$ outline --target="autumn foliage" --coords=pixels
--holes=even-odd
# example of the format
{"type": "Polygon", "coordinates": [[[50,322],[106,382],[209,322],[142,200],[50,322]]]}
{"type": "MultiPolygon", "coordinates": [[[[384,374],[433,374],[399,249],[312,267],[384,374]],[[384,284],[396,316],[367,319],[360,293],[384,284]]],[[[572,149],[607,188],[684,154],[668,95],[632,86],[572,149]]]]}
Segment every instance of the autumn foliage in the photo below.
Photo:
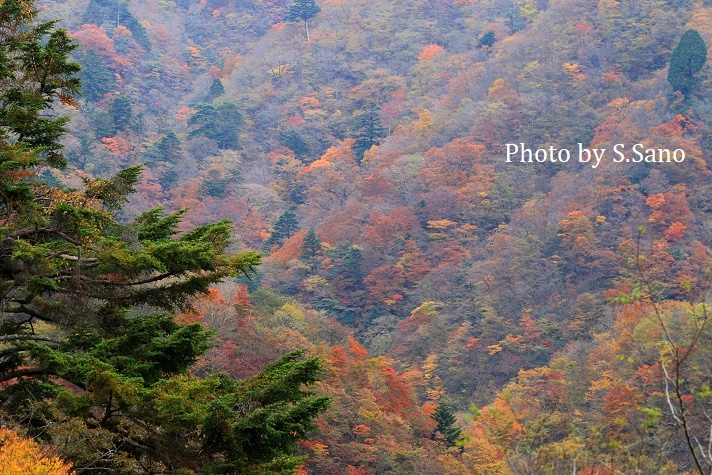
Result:
{"type": "Polygon", "coordinates": [[[0,429],[0,472],[4,475],[69,475],[74,474],[71,463],[66,463],[56,456],[52,454],[50,450],[41,447],[31,439],[22,438],[16,433],[8,429],[0,429]]]}
{"type": "Polygon", "coordinates": [[[666,375],[676,360],[659,322],[669,322],[673,337],[694,346],[685,362],[678,405],[691,414],[690,428],[705,447],[708,441],[707,336],[691,338],[710,284],[712,165],[709,60],[685,98],[674,92],[665,77],[673,51],[685,29],[694,29],[712,45],[712,9],[703,2],[601,1],[325,0],[309,23],[310,41],[299,31],[303,24],[284,20],[291,1],[133,3],[130,18],[97,24],[85,19],[83,2],[67,2],[68,21],[83,50],[100,56],[101,62],[84,66],[110,84],[95,103],[80,102],[66,145],[71,167],[54,178],[78,187],[84,177],[108,176],[119,165],[146,163],[147,174],[123,213],[130,218],[153,206],[185,211],[182,230],[224,218],[234,221],[233,247],[264,252],[263,264],[254,279],[224,282],[197,300],[178,319],[201,323],[215,332],[210,349],[193,370],[202,377],[217,369],[239,378],[253,375],[279,356],[301,347],[328,363],[319,391],[334,401],[310,441],[300,445],[305,458],[301,473],[348,474],[558,474],[697,473],[683,434],[666,398],[666,375]],[[649,149],[684,149],[686,161],[667,164],[612,162],[614,145],[639,143],[649,149]],[[505,163],[506,143],[573,151],[570,163],[505,163]],[[450,448],[433,431],[433,415],[442,397],[452,401],[464,439],[450,448]],[[229,102],[239,108],[244,120],[222,125],[199,114],[229,102]],[[110,111],[116,96],[130,97],[134,117],[121,131],[110,111]],[[577,162],[578,147],[607,149],[599,168],[577,162]],[[292,212],[294,231],[276,240],[279,218],[292,212]],[[217,97],[209,87],[217,77],[225,89],[217,97]],[[234,148],[225,149],[220,132],[236,139],[234,148]],[[207,126],[207,134],[196,134],[195,115],[207,126]],[[148,41],[140,44],[140,24],[148,41]]]}

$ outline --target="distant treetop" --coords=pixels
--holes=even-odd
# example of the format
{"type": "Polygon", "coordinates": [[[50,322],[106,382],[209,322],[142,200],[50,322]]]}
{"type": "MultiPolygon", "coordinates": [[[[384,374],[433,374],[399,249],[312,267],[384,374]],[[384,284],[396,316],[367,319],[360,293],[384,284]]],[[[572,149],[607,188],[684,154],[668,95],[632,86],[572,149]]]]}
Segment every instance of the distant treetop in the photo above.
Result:
{"type": "Polygon", "coordinates": [[[308,20],[316,16],[322,9],[315,3],[315,0],[295,0],[293,4],[290,6],[289,11],[285,19],[288,21],[303,21],[305,26],[308,41],[310,39],[308,25],[308,20]]]}
{"type": "Polygon", "coordinates": [[[672,53],[668,75],[668,80],[675,91],[679,91],[685,95],[689,94],[693,87],[697,83],[695,76],[702,68],[707,58],[707,48],[704,40],[696,29],[688,29],[681,38],[677,46],[672,53]]]}

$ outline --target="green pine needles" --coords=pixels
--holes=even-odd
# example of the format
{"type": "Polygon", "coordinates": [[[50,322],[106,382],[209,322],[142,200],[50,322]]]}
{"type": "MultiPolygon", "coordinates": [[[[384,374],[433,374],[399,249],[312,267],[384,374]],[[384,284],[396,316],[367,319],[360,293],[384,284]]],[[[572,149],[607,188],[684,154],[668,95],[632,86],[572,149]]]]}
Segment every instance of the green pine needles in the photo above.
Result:
{"type": "Polygon", "coordinates": [[[438,433],[443,437],[447,446],[455,446],[461,438],[461,427],[457,425],[457,423],[452,406],[448,400],[441,400],[432,417],[435,421],[437,425],[433,432],[434,437],[438,433]]]}
{"type": "Polygon", "coordinates": [[[37,178],[49,169],[65,166],[60,143],[68,119],[50,113],[56,101],[72,102],[82,83],[75,77],[80,68],[67,57],[77,45],[51,22],[34,25],[35,12],[31,0],[7,0],[0,4],[0,233],[0,420],[51,444],[80,471],[101,470],[116,473],[291,473],[302,461],[294,455],[295,444],[313,429],[312,419],[325,410],[329,399],[316,396],[306,388],[317,380],[322,363],[299,352],[288,354],[251,379],[237,382],[219,373],[202,380],[188,374],[189,367],[207,350],[210,333],[198,324],[180,325],[172,319],[176,311],[189,307],[191,299],[222,279],[252,273],[261,260],[257,253],[226,254],[233,228],[226,220],[177,233],[183,212],[169,213],[154,208],[130,222],[119,222],[115,217],[139,177],[141,166],[127,168],[111,178],[87,180],[79,190],[47,185],[37,178]]]}

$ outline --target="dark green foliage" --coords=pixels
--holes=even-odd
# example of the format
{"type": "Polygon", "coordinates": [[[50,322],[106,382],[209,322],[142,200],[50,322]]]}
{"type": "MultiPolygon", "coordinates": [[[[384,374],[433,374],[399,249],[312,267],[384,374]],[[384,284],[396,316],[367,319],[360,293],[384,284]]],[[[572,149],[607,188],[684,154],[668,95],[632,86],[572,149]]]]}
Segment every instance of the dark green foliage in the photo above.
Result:
{"type": "Polygon", "coordinates": [[[179,176],[177,171],[171,169],[166,171],[160,179],[160,183],[163,188],[168,188],[178,182],[179,176]]]}
{"type": "Polygon", "coordinates": [[[355,143],[353,149],[357,160],[360,164],[365,152],[370,149],[373,145],[378,145],[381,139],[387,135],[387,130],[381,123],[379,109],[376,103],[370,101],[363,110],[358,111],[355,115],[355,120],[353,128],[355,133],[355,143]]]}
{"type": "Polygon", "coordinates": [[[95,151],[95,143],[93,139],[89,134],[89,131],[86,131],[79,136],[79,146],[74,150],[69,151],[66,155],[69,162],[81,169],[93,156],[95,151]]]}
{"type": "Polygon", "coordinates": [[[188,125],[196,127],[187,135],[190,138],[201,136],[217,141],[219,149],[234,149],[238,148],[238,127],[243,121],[243,117],[237,105],[233,103],[227,102],[216,106],[209,104],[202,104],[198,106],[196,112],[188,121],[188,125]]]}
{"type": "Polygon", "coordinates": [[[316,268],[317,258],[322,249],[322,245],[313,228],[309,228],[301,247],[302,256],[302,260],[309,265],[312,271],[316,268]]]}
{"type": "Polygon", "coordinates": [[[304,160],[312,153],[311,148],[301,135],[295,131],[291,130],[281,132],[279,136],[280,144],[292,150],[297,158],[304,160]]]}
{"type": "Polygon", "coordinates": [[[284,18],[288,21],[302,21],[306,24],[308,20],[316,16],[322,9],[316,4],[315,0],[295,0],[293,4],[289,8],[288,15],[284,18]]]}
{"type": "Polygon", "coordinates": [[[156,146],[162,160],[172,162],[178,159],[180,156],[181,145],[180,140],[176,134],[170,129],[156,146]]]}
{"type": "Polygon", "coordinates": [[[283,213],[275,224],[273,235],[277,235],[279,240],[285,240],[293,236],[299,229],[298,221],[295,213],[291,210],[288,210],[283,213]]]}
{"type": "Polygon", "coordinates": [[[478,42],[478,47],[484,47],[482,46],[490,47],[494,45],[495,41],[495,35],[494,31],[490,30],[482,35],[479,39],[478,42]]]}
{"type": "Polygon", "coordinates": [[[697,31],[690,29],[685,32],[673,52],[670,62],[670,67],[668,73],[668,80],[675,91],[679,91],[684,95],[688,95],[697,82],[695,75],[702,69],[707,57],[707,48],[703,39],[697,31]]]}
{"type": "Polygon", "coordinates": [[[181,158],[181,142],[178,136],[172,130],[168,130],[159,141],[155,143],[145,151],[143,155],[145,162],[149,163],[156,162],[164,162],[177,163],[181,158]]]}
{"type": "Polygon", "coordinates": [[[347,290],[354,290],[363,287],[364,272],[362,266],[364,259],[363,254],[361,249],[347,242],[341,243],[328,254],[334,261],[335,278],[342,282],[347,290]]]}
{"type": "Polygon", "coordinates": [[[99,110],[93,115],[92,120],[94,128],[94,133],[97,139],[100,139],[104,137],[112,137],[117,133],[117,129],[113,119],[109,113],[99,110]]]}
{"type": "MultiPolygon", "coordinates": [[[[137,318],[122,318],[117,320],[117,324],[107,335],[103,335],[90,326],[82,325],[75,327],[69,335],[66,345],[56,352],[47,352],[45,358],[49,367],[49,356],[59,359],[70,354],[79,353],[75,361],[89,360],[94,359],[104,365],[109,366],[120,375],[129,378],[139,378],[144,386],[149,387],[166,377],[185,372],[206,349],[209,335],[199,324],[179,325],[174,322],[171,315],[148,315],[137,318]]],[[[79,364],[71,368],[57,367],[58,372],[64,371],[77,372],[82,365],[79,364]]],[[[66,378],[89,380],[89,374],[78,377],[68,374],[66,378]]]]}
{"type": "Polygon", "coordinates": [[[269,366],[259,375],[236,385],[232,391],[225,394],[217,392],[217,396],[211,404],[210,411],[204,423],[205,438],[204,447],[220,449],[231,455],[229,462],[223,463],[221,469],[235,473],[291,473],[302,462],[303,458],[291,456],[298,440],[303,439],[314,427],[310,420],[326,409],[329,400],[325,397],[315,397],[301,386],[314,383],[323,366],[318,359],[302,360],[303,352],[294,352],[287,355],[269,366]]]}
{"type": "MultiPolygon", "coordinates": [[[[56,350],[42,344],[30,342],[27,346],[53,377],[69,381],[87,381],[79,387],[91,389],[90,393],[72,392],[48,382],[40,384],[27,380],[13,386],[5,393],[21,398],[25,392],[53,396],[43,410],[32,414],[35,425],[52,423],[50,431],[43,429],[43,437],[64,444],[64,450],[80,467],[124,473],[147,473],[134,465],[139,460],[157,467],[171,467],[205,473],[239,473],[244,474],[291,473],[304,459],[294,455],[296,444],[315,428],[311,421],[326,409],[330,399],[316,396],[306,388],[314,383],[322,369],[322,362],[315,358],[304,359],[302,351],[288,354],[252,378],[239,382],[217,373],[202,380],[182,373],[204,349],[209,335],[198,324],[177,326],[170,317],[156,315],[126,320],[116,328],[116,336],[102,336],[90,329],[79,328],[70,336],[64,348],[56,350]],[[106,441],[116,447],[111,456],[97,457],[106,441]],[[62,438],[73,432],[83,434],[76,442],[67,445],[62,438]],[[123,415],[128,414],[142,424],[125,424],[123,415]],[[51,416],[59,412],[64,415],[60,421],[51,416]]],[[[25,398],[8,406],[9,412],[24,412],[30,408],[25,398]]]]}
{"type": "Polygon", "coordinates": [[[507,20],[506,23],[509,27],[512,33],[525,29],[525,18],[520,14],[520,9],[515,7],[508,12],[506,16],[507,20]]]}
{"type": "Polygon", "coordinates": [[[439,403],[435,412],[432,417],[438,425],[433,432],[434,437],[438,432],[444,437],[447,445],[450,446],[455,446],[461,435],[461,427],[456,425],[456,419],[451,405],[449,401],[443,398],[439,403]]]}
{"type": "Polygon", "coordinates": [[[200,183],[200,192],[204,195],[219,198],[224,197],[227,191],[228,186],[233,182],[233,179],[224,175],[217,169],[209,170],[206,178],[200,183]]]}
{"type": "Polygon", "coordinates": [[[49,169],[44,169],[37,177],[40,182],[50,187],[60,188],[63,186],[62,184],[49,169]]]}
{"type": "Polygon", "coordinates": [[[306,187],[304,181],[299,179],[295,170],[291,169],[287,164],[287,157],[279,157],[274,164],[276,168],[274,174],[277,181],[284,184],[286,191],[285,195],[287,196],[289,201],[295,204],[303,204],[305,201],[305,195],[306,187]]]}
{"type": "MultiPolygon", "coordinates": [[[[17,152],[35,150],[52,166],[66,166],[66,159],[61,153],[59,139],[66,130],[67,118],[43,114],[45,110],[50,109],[57,98],[71,101],[72,96],[79,91],[82,82],[75,75],[80,69],[79,65],[69,61],[69,54],[77,47],[64,30],[54,30],[54,22],[48,22],[37,25],[26,24],[36,15],[33,6],[19,0],[9,0],[0,4],[0,33],[3,47],[0,53],[0,139],[6,140],[10,136],[14,137],[13,149],[17,152]]],[[[17,162],[9,158],[6,151],[2,150],[0,168],[4,173],[18,166],[17,162]]],[[[39,157],[27,157],[25,165],[36,164],[39,157]]]]}
{"type": "Polygon", "coordinates": [[[97,199],[101,201],[106,208],[118,208],[126,202],[128,195],[135,192],[133,186],[137,181],[142,170],[142,166],[133,166],[119,171],[115,176],[110,179],[85,180],[86,187],[85,196],[91,199],[97,199]]]}
{"type": "Polygon", "coordinates": [[[130,100],[124,96],[118,96],[112,103],[109,112],[113,120],[116,130],[120,131],[126,129],[130,124],[133,116],[132,111],[132,105],[130,100]]]}
{"type": "Polygon", "coordinates": [[[103,98],[105,94],[110,93],[115,83],[115,77],[108,68],[103,58],[93,51],[89,51],[78,57],[78,61],[83,69],[79,75],[83,85],[82,90],[82,94],[85,99],[91,102],[96,102],[103,98]]]}
{"type": "Polygon", "coordinates": [[[341,304],[338,300],[330,298],[322,298],[313,306],[317,309],[322,310],[335,317],[340,322],[347,325],[354,325],[357,323],[357,319],[360,313],[359,309],[341,304]]]}
{"type": "Polygon", "coordinates": [[[286,210],[279,218],[273,227],[273,231],[269,239],[264,243],[268,248],[274,245],[281,245],[288,239],[294,235],[299,229],[298,221],[295,213],[291,210],[286,210]]]}
{"type": "Polygon", "coordinates": [[[162,208],[157,208],[146,212],[139,216],[135,221],[137,228],[137,236],[140,241],[159,241],[168,239],[178,232],[178,226],[181,217],[185,212],[185,210],[166,216],[162,208]]]}
{"type": "Polygon", "coordinates": [[[224,94],[225,90],[221,80],[219,78],[215,78],[212,83],[209,89],[209,93],[210,97],[215,98],[220,96],[224,94]]]}

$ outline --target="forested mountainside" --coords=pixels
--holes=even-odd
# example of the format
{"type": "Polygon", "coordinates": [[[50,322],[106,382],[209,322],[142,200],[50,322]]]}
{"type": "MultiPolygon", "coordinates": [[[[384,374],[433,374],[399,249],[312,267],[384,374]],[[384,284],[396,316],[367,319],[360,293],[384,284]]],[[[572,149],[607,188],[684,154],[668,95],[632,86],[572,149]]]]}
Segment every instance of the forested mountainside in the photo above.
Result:
{"type": "MultiPolygon", "coordinates": [[[[244,382],[233,395],[281,370],[270,364],[303,349],[324,363],[309,408],[317,427],[300,426],[299,458],[255,473],[296,473],[365,475],[400,474],[709,474],[712,464],[709,414],[712,410],[710,299],[712,231],[712,70],[712,0],[323,0],[41,1],[40,19],[56,19],[80,45],[70,56],[81,66],[82,96],[54,108],[71,119],[63,141],[68,167],[37,170],[47,186],[79,188],[88,183],[105,183],[128,167],[136,172],[136,192],[115,218],[156,239],[146,222],[185,232],[178,240],[204,239],[192,232],[228,218],[234,224],[228,251],[264,255],[252,279],[237,275],[256,264],[253,259],[223,271],[207,262],[180,270],[210,273],[210,279],[191,291],[208,291],[172,322],[153,322],[171,335],[179,323],[200,333],[191,356],[179,364],[192,375],[173,389],[196,395],[218,384],[210,374],[217,370],[244,382]],[[508,143],[527,149],[571,150],[570,161],[521,162],[519,151],[508,160],[508,143]],[[636,160],[632,147],[685,151],[683,161],[636,160]],[[603,161],[578,162],[579,149],[606,149],[603,161]],[[144,212],[159,207],[174,214],[169,223],[144,212]],[[623,144],[629,161],[614,162],[616,144],[623,144]],[[209,338],[197,323],[215,332],[209,338]]],[[[74,462],[79,474],[101,465],[129,473],[177,473],[178,467],[110,461],[108,442],[101,460],[85,445],[59,444],[60,431],[50,438],[59,455],[74,462]]],[[[152,390],[152,404],[172,404],[167,387],[152,390]]],[[[303,382],[312,384],[319,360],[307,359],[303,382]]],[[[217,458],[208,459],[181,467],[201,474],[217,458]]],[[[149,421],[157,434],[177,417],[149,421]]],[[[223,222],[215,257],[228,245],[223,222]]],[[[108,439],[103,428],[90,427],[92,437],[108,439]]],[[[138,299],[130,304],[154,305],[153,299],[138,299]]]]}

